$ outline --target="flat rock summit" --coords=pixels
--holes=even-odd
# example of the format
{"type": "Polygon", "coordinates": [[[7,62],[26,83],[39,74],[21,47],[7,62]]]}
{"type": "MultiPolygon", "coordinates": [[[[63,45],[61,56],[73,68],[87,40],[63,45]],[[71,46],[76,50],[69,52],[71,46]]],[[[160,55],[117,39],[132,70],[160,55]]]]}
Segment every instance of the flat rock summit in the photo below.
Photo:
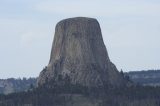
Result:
{"type": "Polygon", "coordinates": [[[38,80],[38,85],[42,85],[47,81],[52,81],[53,78],[56,81],[58,81],[59,77],[63,78],[68,77],[70,78],[72,84],[78,84],[89,87],[109,86],[113,86],[117,87],[121,86],[125,84],[125,81],[123,77],[118,71],[116,67],[110,60],[105,46],[103,40],[101,31],[100,26],[97,20],[92,18],[80,17],[75,17],[77,18],[73,18],[65,19],[61,21],[56,25],[54,39],[51,52],[50,59],[48,66],[41,72],[39,77],[38,80]]]}

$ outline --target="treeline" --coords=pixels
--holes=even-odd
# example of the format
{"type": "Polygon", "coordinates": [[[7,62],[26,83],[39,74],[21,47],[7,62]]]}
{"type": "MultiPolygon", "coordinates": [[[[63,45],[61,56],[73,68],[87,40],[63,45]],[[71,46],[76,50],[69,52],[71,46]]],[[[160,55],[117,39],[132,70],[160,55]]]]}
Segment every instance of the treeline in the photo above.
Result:
{"type": "MultiPolygon", "coordinates": [[[[123,73],[123,71],[121,71],[121,74],[123,74],[127,80],[130,80],[137,84],[146,86],[150,85],[148,86],[160,86],[160,70],[143,70],[141,71],[134,71],[123,73]]],[[[7,94],[15,92],[19,92],[28,90],[30,87],[31,86],[36,86],[36,80],[38,79],[34,78],[16,78],[18,79],[13,78],[10,78],[6,79],[0,79],[0,94],[7,94]]]]}
{"type": "Polygon", "coordinates": [[[145,85],[149,86],[147,85],[152,86],[160,86],[160,70],[145,70],[147,71],[141,70],[143,71],[136,71],[126,72],[125,75],[129,76],[130,79],[134,82],[141,85],[144,85],[147,86],[145,85]]]}
{"type": "Polygon", "coordinates": [[[19,92],[28,90],[30,87],[31,86],[35,86],[36,84],[36,78],[27,78],[23,77],[25,78],[16,78],[18,79],[14,78],[2,79],[0,79],[0,93],[3,94],[7,94],[15,92],[19,92]]]}
{"type": "Polygon", "coordinates": [[[71,83],[68,77],[64,78],[59,77],[58,80],[53,80],[48,82],[43,85],[38,87],[38,88],[31,87],[28,91],[19,93],[15,93],[7,95],[0,95],[0,106],[160,106],[160,87],[143,86],[135,85],[129,86],[125,86],[120,88],[116,88],[107,86],[103,87],[85,87],[78,84],[71,84],[71,83]],[[82,103],[85,102],[85,104],[82,103]]]}

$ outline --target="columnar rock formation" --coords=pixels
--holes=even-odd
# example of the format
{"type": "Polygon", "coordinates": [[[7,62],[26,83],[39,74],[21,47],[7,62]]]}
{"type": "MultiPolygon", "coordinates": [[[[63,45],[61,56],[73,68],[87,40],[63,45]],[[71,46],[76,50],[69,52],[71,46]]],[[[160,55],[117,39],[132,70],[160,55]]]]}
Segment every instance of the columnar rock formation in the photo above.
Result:
{"type": "Polygon", "coordinates": [[[94,87],[101,86],[115,86],[117,87],[123,85],[125,81],[118,71],[114,64],[111,62],[108,56],[106,48],[104,44],[101,32],[100,26],[97,20],[92,18],[78,17],[74,18],[71,18],[60,21],[56,26],[53,44],[52,47],[50,59],[48,66],[41,72],[38,80],[38,84],[43,85],[47,79],[49,81],[53,79],[57,80],[56,79],[60,76],[64,79],[67,75],[71,80],[71,84],[80,84],[84,86],[94,87]]]}

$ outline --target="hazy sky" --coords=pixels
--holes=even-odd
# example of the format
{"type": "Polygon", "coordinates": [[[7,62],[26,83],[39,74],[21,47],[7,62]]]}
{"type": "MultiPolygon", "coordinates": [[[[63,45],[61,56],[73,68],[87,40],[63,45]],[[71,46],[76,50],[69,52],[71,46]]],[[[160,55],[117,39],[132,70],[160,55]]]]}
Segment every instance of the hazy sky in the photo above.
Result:
{"type": "Polygon", "coordinates": [[[64,18],[81,16],[97,18],[101,26],[103,36],[105,44],[109,53],[110,58],[112,62],[116,65],[119,70],[122,69],[125,71],[135,70],[156,69],[160,69],[160,4],[160,0],[0,0],[0,78],[17,77],[30,77],[38,76],[40,71],[47,65],[49,60],[52,42],[54,34],[54,28],[57,22],[64,18]]]}

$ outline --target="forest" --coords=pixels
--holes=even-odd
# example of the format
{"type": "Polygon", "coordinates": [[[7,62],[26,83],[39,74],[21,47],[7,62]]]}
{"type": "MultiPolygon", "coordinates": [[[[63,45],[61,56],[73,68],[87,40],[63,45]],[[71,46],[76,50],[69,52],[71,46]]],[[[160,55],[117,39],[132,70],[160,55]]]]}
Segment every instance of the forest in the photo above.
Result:
{"type": "Polygon", "coordinates": [[[90,88],[82,86],[78,84],[74,84],[74,85],[70,83],[70,79],[68,77],[64,79],[59,78],[58,81],[53,80],[44,84],[43,86],[36,87],[32,86],[26,91],[18,93],[14,93],[6,95],[1,94],[0,97],[0,106],[160,106],[160,87],[143,86],[136,84],[132,84],[124,86],[119,88],[115,88],[111,86],[97,87],[90,87],[90,88]]]}

